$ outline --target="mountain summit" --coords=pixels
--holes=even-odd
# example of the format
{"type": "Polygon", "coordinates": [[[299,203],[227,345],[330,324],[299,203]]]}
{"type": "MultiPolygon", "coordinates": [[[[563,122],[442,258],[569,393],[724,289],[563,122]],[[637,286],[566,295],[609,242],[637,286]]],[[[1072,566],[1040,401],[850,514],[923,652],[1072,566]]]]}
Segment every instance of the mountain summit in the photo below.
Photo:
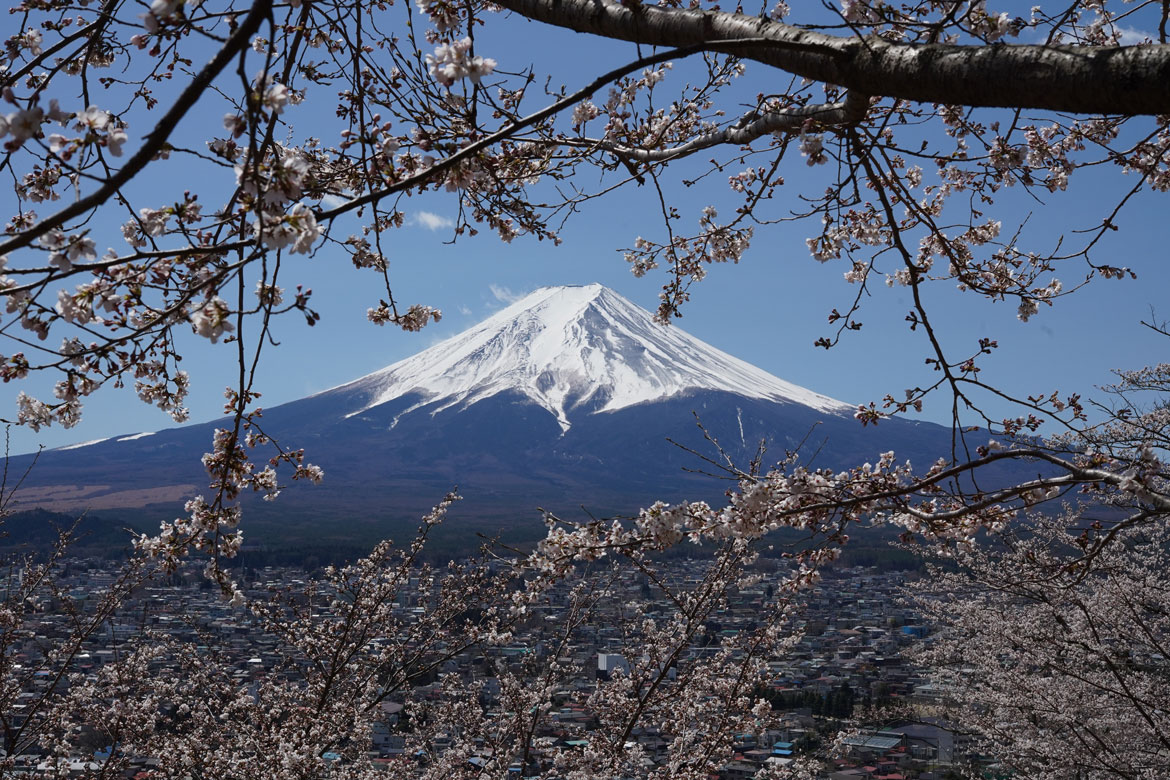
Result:
{"type": "Polygon", "coordinates": [[[604,413],[700,391],[722,391],[753,399],[800,404],[828,413],[850,413],[852,407],[778,378],[705,343],[674,326],[660,325],[649,313],[601,284],[541,288],[453,338],[372,374],[322,394],[361,394],[366,403],[351,416],[413,393],[419,398],[402,415],[426,407],[431,414],[467,406],[504,392],[516,392],[552,414],[565,432],[579,412],[604,413]]]}
{"type": "MultiPolygon", "coordinates": [[[[836,468],[874,459],[885,449],[927,463],[948,451],[949,428],[894,419],[866,428],[853,419],[851,406],[787,382],[711,346],[675,327],[658,324],[647,312],[603,286],[542,288],[451,339],[367,376],[314,395],[264,410],[262,428],[285,447],[305,448],[307,459],[325,470],[323,486],[294,485],[276,502],[245,500],[254,538],[290,545],[344,545],[386,535],[398,536],[453,486],[458,485],[467,515],[447,532],[466,544],[468,527],[486,531],[539,528],[535,507],[572,515],[581,505],[598,514],[631,514],[654,500],[719,499],[728,483],[694,472],[727,461],[747,467],[764,441],[777,461],[788,451],[800,451],[803,463],[836,468]]],[[[135,434],[42,453],[20,494],[20,504],[73,512],[91,509],[115,512],[119,523],[176,516],[184,498],[206,491],[207,477],[199,462],[221,420],[148,434],[135,434]]],[[[255,459],[262,463],[270,453],[256,450],[255,459]]]]}

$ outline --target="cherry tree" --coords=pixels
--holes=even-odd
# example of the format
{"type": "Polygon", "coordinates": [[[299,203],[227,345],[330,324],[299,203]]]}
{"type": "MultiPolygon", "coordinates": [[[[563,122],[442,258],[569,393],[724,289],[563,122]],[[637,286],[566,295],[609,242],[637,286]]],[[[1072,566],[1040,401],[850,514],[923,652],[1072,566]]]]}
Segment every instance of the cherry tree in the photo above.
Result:
{"type": "Polygon", "coordinates": [[[1024,778],[1131,778],[1165,776],[1167,728],[1165,705],[1167,691],[1165,588],[1166,523],[1144,523],[1109,529],[1113,536],[1106,544],[1099,538],[1110,517],[1089,510],[1038,518],[1005,537],[1003,546],[965,550],[959,555],[962,569],[934,572],[929,585],[922,585],[925,610],[944,629],[941,639],[919,655],[919,661],[934,668],[949,697],[954,721],[976,732],[986,753],[998,756],[1024,778]],[[1084,531],[1085,536],[1070,536],[1070,528],[1084,531]]]}
{"type": "MultiPolygon", "coordinates": [[[[1091,486],[1056,512],[1032,512],[980,544],[960,547],[915,588],[920,606],[941,629],[936,641],[918,651],[918,660],[936,670],[957,721],[975,730],[985,748],[1025,777],[1142,778],[1167,774],[1167,631],[1165,571],[1168,527],[1163,491],[1119,484],[1091,486]]],[[[1143,472],[1159,469],[1157,454],[1167,444],[1166,365],[1119,373],[1115,384],[1108,386],[1108,421],[1078,438],[1080,446],[1093,448],[1099,458],[1129,463],[1129,479],[1144,480],[1143,472]]]]}
{"type": "MultiPolygon", "coordinates": [[[[781,590],[807,586],[858,526],[881,522],[965,556],[983,533],[1010,533],[1025,512],[1078,498],[1127,508],[1125,521],[1108,515],[1087,537],[1102,561],[1141,555],[1130,533],[1156,534],[1166,521],[1165,414],[1122,407],[1102,425],[1077,389],[1014,398],[980,371],[998,342],[943,343],[924,291],[940,286],[990,301],[1005,301],[1026,322],[1082,287],[1134,275],[1100,245],[1142,193],[1170,188],[1170,54],[1165,3],[1082,0],[1038,5],[1018,17],[979,1],[925,0],[898,5],[860,0],[793,9],[785,2],[727,11],[713,4],[523,0],[354,4],[319,0],[241,3],[27,0],[11,8],[0,73],[2,169],[14,182],[0,249],[7,344],[0,371],[6,382],[47,374],[57,379],[52,399],[20,394],[14,422],[32,427],[78,424],[85,399],[106,385],[132,385],[141,399],[182,422],[189,385],[180,346],[190,332],[231,353],[240,370],[225,402],[226,420],[204,457],[210,487],[174,521],[137,540],[132,579],[200,553],[230,600],[244,602],[243,589],[219,563],[239,550],[242,491],[275,497],[285,482],[324,477],[298,443],[272,441],[255,409],[275,318],[320,319],[308,290],[296,286],[299,262],[326,249],[376,277],[381,288],[368,309],[369,322],[415,331],[442,316],[431,305],[398,300],[387,258],[408,197],[447,191],[458,209],[455,238],[486,230],[505,240],[558,240],[563,222],[621,186],[649,186],[660,200],[660,224],[625,242],[632,273],[662,279],[660,318],[668,323],[715,264],[735,263],[777,222],[805,223],[810,261],[840,265],[845,285],[819,345],[830,349],[862,327],[859,310],[882,284],[906,289],[913,304],[905,323],[938,378],[858,408],[859,425],[922,409],[925,400],[942,396],[952,408],[954,447],[935,464],[908,464],[885,452],[842,472],[811,469],[793,452],[772,468],[727,468],[738,483],[726,506],[655,504],[626,523],[569,523],[550,516],[548,536],[507,587],[482,574],[448,573],[460,586],[434,612],[497,598],[502,611],[466,629],[468,641],[499,642],[532,598],[605,558],[654,573],[653,552],[699,540],[716,549],[706,584],[684,594],[660,584],[677,608],[677,626],[642,621],[628,640],[646,649],[631,674],[597,690],[607,737],[559,760],[557,775],[640,774],[645,765],[624,737],[647,717],[669,726],[679,752],[668,776],[703,775],[719,762],[722,736],[767,712],[749,697],[753,669],[783,647],[783,599],[755,636],[738,638],[715,662],[683,671],[684,687],[664,682],[709,610],[749,574],[756,551],[780,527],[809,533],[781,590]],[[523,19],[629,44],[627,63],[577,82],[556,63],[515,63],[483,41],[523,19]],[[1066,190],[1102,169],[1125,179],[1121,194],[1045,249],[1009,202],[1066,190]],[[690,215],[674,202],[679,186],[726,181],[726,191],[690,215]],[[199,172],[200,191],[168,192],[157,184],[177,161],[199,172]],[[1030,478],[984,486],[985,468],[1005,461],[1030,463],[1030,478]],[[694,713],[714,699],[727,716],[701,721],[694,713]],[[1014,404],[1008,417],[991,413],[988,398],[1014,404]],[[663,703],[666,689],[690,703],[675,711],[663,703]]],[[[382,593],[339,602],[369,611],[316,628],[295,611],[252,607],[289,640],[290,664],[308,664],[324,674],[313,709],[277,679],[265,693],[286,716],[265,726],[301,739],[307,774],[356,722],[344,702],[374,707],[389,688],[386,668],[363,690],[332,685],[344,663],[368,663],[348,627],[386,619],[378,566],[368,562],[332,576],[327,590],[382,593]]],[[[161,730],[144,712],[127,712],[120,735],[147,751],[164,738],[189,739],[189,757],[227,720],[261,727],[264,716],[182,648],[156,646],[99,682],[105,689],[58,699],[45,733],[70,735],[88,700],[149,701],[136,668],[163,653],[222,694],[230,716],[200,714],[161,730]]],[[[458,685],[430,704],[424,732],[501,740],[495,756],[528,755],[540,714],[563,669],[555,657],[530,672],[544,687],[501,676],[512,720],[491,723],[458,685]]],[[[1167,369],[1158,364],[1125,376],[1124,383],[1160,382],[1167,369]]],[[[446,757],[431,764],[435,776],[471,771],[446,757]]],[[[223,777],[252,769],[208,765],[201,772],[223,777]]],[[[583,617],[593,596],[587,588],[573,596],[583,617]]],[[[240,760],[265,755],[257,735],[240,760]]]]}

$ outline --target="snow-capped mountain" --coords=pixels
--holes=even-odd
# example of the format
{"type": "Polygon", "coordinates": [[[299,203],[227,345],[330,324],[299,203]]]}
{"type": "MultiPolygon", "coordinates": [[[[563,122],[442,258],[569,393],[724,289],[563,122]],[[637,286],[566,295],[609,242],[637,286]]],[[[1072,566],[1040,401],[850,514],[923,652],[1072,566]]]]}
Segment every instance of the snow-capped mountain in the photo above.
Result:
{"type": "Polygon", "coordinates": [[[432,415],[454,407],[462,408],[504,392],[517,392],[553,415],[564,432],[570,428],[573,412],[605,413],[698,391],[722,391],[753,399],[799,404],[828,413],[849,413],[850,406],[785,381],[709,345],[674,326],[661,326],[648,312],[601,285],[543,287],[460,334],[418,354],[327,393],[362,393],[369,399],[354,415],[413,393],[420,399],[401,413],[406,415],[425,406],[432,415]]]}
{"type": "MultiPolygon", "coordinates": [[[[543,288],[451,339],[360,379],[264,411],[264,429],[286,447],[305,448],[307,459],[325,469],[325,483],[318,487],[295,485],[276,502],[248,501],[253,540],[264,540],[265,527],[284,543],[341,545],[387,533],[399,533],[455,484],[464,496],[462,528],[539,527],[536,506],[572,515],[581,505],[599,514],[633,512],[652,501],[697,497],[717,500],[728,484],[694,472],[712,467],[699,456],[746,465],[765,441],[777,461],[787,450],[800,450],[813,465],[837,467],[873,459],[884,449],[928,463],[947,451],[950,429],[894,419],[864,428],[853,418],[851,406],[787,382],[700,341],[675,326],[658,325],[649,313],[600,285],[543,288]]],[[[44,452],[22,490],[23,503],[65,510],[115,511],[120,520],[176,515],[183,500],[207,487],[199,456],[208,449],[217,421],[44,452]]]]}

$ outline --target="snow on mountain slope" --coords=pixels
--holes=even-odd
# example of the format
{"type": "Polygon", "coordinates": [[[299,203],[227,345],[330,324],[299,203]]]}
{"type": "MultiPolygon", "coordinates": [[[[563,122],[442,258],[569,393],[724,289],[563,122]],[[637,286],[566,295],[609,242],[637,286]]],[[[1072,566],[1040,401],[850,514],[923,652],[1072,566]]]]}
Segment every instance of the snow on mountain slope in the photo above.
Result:
{"type": "Polygon", "coordinates": [[[680,395],[695,390],[718,390],[753,398],[804,405],[828,413],[849,414],[851,406],[787,382],[711,346],[675,327],[657,324],[651,314],[600,284],[541,288],[475,326],[416,355],[325,393],[359,393],[368,401],[348,417],[414,392],[425,399],[401,414],[426,405],[432,413],[468,405],[506,391],[519,392],[554,415],[563,430],[569,430],[573,411],[604,412],[680,395]]]}

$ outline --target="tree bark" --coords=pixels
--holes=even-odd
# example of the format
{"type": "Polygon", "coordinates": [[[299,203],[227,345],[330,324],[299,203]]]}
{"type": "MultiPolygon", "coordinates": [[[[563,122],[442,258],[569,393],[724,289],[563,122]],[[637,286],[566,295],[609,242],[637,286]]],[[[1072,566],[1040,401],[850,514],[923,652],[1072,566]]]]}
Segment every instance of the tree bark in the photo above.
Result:
{"type": "Polygon", "coordinates": [[[1170,114],[1170,44],[1129,47],[1088,47],[998,44],[982,45],[909,44],[889,42],[875,37],[837,37],[748,15],[714,11],[685,10],[634,4],[626,5],[600,0],[496,0],[500,6],[532,19],[585,33],[650,45],[682,47],[708,43],[711,51],[723,51],[823,83],[838,85],[869,95],[894,97],[913,101],[978,107],[1031,108],[1086,114],[1170,114]]]}

